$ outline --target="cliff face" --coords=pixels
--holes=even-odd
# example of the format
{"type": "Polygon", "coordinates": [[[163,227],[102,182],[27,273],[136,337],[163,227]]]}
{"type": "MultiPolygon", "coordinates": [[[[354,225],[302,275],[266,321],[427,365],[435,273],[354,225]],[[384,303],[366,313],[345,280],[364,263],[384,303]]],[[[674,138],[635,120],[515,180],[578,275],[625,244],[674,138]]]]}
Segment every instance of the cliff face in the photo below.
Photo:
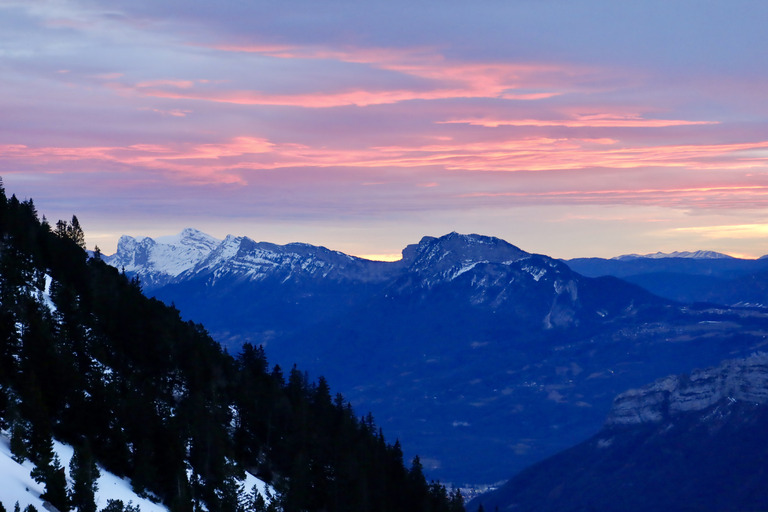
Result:
{"type": "Polygon", "coordinates": [[[667,377],[645,387],[625,392],[617,397],[603,429],[590,439],[526,469],[497,490],[477,498],[467,505],[468,512],[476,512],[481,504],[485,510],[524,512],[581,512],[585,510],[599,510],[603,512],[644,512],[648,510],[714,512],[753,510],[768,510],[768,404],[768,354],[758,353],[744,359],[726,361],[717,367],[694,371],[689,375],[667,377]]]}
{"type": "Polygon", "coordinates": [[[629,425],[644,423],[659,423],[681,413],[702,411],[724,400],[747,402],[758,404],[768,403],[768,353],[759,353],[745,359],[729,360],[717,367],[694,371],[689,375],[669,376],[642,388],[630,390],[617,396],[614,400],[612,409],[606,421],[606,426],[629,425]]]}

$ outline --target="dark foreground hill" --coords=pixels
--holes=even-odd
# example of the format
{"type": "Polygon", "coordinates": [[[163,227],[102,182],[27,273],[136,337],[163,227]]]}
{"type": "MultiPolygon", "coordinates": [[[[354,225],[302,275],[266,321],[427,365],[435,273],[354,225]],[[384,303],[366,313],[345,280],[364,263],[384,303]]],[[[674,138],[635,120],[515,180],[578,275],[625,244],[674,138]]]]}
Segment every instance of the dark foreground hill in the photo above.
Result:
{"type": "Polygon", "coordinates": [[[216,338],[235,353],[244,341],[265,346],[271,358],[286,366],[295,362],[312,373],[326,375],[359,409],[371,410],[387,431],[403,440],[405,453],[419,452],[429,475],[456,484],[481,484],[502,481],[531,464],[594,435],[598,431],[616,393],[669,374],[719,363],[724,358],[746,355],[762,345],[768,332],[768,313],[758,310],[684,306],[659,298],[638,287],[612,277],[587,278],[548,256],[530,254],[498,238],[453,233],[440,237],[427,237],[403,250],[403,260],[390,263],[368,261],[307,244],[278,245],[230,236],[219,242],[191,229],[169,242],[125,237],[111,263],[141,277],[146,292],[177,306],[185,317],[203,322],[216,338]]]}
{"type": "MultiPolygon", "coordinates": [[[[197,324],[181,321],[178,311],[143,295],[138,284],[94,256],[87,258],[78,219],[51,226],[39,219],[32,200],[7,199],[0,186],[0,426],[11,434],[11,448],[18,461],[31,460],[35,466],[33,476],[46,486],[46,498],[61,512],[76,508],[81,512],[94,511],[92,487],[95,462],[117,475],[129,477],[135,491],[161,501],[174,511],[255,512],[267,509],[263,500],[242,487],[244,471],[252,472],[273,485],[278,494],[268,510],[299,511],[461,511],[461,498],[437,484],[427,485],[418,459],[406,470],[398,443],[387,443],[370,416],[359,420],[340,394],[333,398],[324,378],[312,383],[300,369],[269,368],[263,350],[247,344],[239,349],[237,358],[229,355],[197,324]],[[75,481],[69,484],[51,446],[53,437],[75,446],[78,467],[72,470],[75,481]]],[[[4,503],[5,510],[12,510],[14,503],[4,503]]]]}
{"type": "Polygon", "coordinates": [[[467,509],[474,512],[482,505],[484,510],[545,511],[571,512],[592,510],[625,512],[654,510],[675,511],[735,511],[768,509],[768,354],[758,354],[745,359],[726,361],[720,366],[660,380],[651,385],[619,395],[603,429],[591,439],[527,469],[496,491],[480,497],[469,503],[467,509]]]}

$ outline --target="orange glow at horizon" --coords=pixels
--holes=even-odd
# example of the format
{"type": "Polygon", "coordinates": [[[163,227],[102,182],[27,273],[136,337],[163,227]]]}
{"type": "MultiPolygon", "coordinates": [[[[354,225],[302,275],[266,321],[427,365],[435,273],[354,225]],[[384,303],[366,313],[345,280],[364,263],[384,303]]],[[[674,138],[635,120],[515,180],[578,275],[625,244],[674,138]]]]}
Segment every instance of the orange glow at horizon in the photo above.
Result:
{"type": "Polygon", "coordinates": [[[688,227],[672,228],[665,231],[670,234],[689,233],[701,235],[707,238],[732,238],[736,239],[761,238],[768,236],[768,224],[739,224],[737,225],[728,225],[706,226],[688,227]]]}
{"type": "Polygon", "coordinates": [[[377,261],[392,262],[399,261],[403,258],[401,253],[394,253],[392,254],[355,254],[356,257],[368,260],[377,261]]]}

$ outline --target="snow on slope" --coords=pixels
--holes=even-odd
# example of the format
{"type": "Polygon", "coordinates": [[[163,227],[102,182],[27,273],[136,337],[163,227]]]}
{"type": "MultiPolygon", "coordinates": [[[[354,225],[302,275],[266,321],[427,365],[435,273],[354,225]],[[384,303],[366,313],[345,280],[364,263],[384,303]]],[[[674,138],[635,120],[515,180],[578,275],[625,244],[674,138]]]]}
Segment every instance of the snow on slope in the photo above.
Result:
{"type": "MultiPolygon", "coordinates": [[[[22,511],[30,503],[40,512],[45,512],[40,496],[45,490],[44,486],[34,481],[29,475],[34,465],[27,459],[22,465],[14,461],[11,455],[9,439],[6,432],[0,432],[0,501],[8,512],[12,511],[17,501],[22,511]]],[[[139,496],[132,491],[130,481],[108,472],[99,467],[101,475],[98,481],[98,489],[96,495],[97,510],[102,510],[110,500],[120,500],[125,504],[139,505],[141,512],[169,512],[166,507],[139,496]]],[[[69,475],[69,464],[73,454],[73,447],[54,440],[54,449],[66,471],[68,483],[71,487],[72,481],[69,475]]],[[[275,491],[264,482],[246,473],[246,478],[242,483],[245,492],[250,492],[255,486],[269,504],[267,488],[272,495],[275,491]]]]}
{"type": "MultiPolygon", "coordinates": [[[[0,501],[7,511],[12,511],[15,503],[19,502],[21,510],[31,504],[40,512],[44,512],[43,503],[39,496],[46,490],[44,486],[34,481],[29,475],[34,465],[28,460],[21,464],[16,463],[11,456],[8,437],[4,433],[0,437],[0,501]]],[[[98,481],[98,490],[96,494],[96,504],[98,510],[104,509],[110,499],[121,500],[125,504],[139,505],[142,512],[167,512],[167,508],[140,497],[132,491],[130,481],[118,477],[99,468],[101,475],[98,481]]],[[[54,448],[67,474],[68,483],[72,484],[69,475],[69,463],[73,454],[73,447],[54,441],[54,448]]]]}

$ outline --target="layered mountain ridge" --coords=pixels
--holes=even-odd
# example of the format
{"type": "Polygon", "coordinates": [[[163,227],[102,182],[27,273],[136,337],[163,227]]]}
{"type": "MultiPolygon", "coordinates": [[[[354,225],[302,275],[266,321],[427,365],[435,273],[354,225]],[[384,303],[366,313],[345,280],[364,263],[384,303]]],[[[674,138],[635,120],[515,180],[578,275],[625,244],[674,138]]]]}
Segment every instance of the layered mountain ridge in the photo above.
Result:
{"type": "MultiPolygon", "coordinates": [[[[405,248],[400,262],[369,261],[307,244],[277,245],[230,236],[179,274],[164,277],[166,285],[151,286],[161,278],[141,277],[145,292],[177,307],[185,318],[199,322],[233,354],[246,342],[264,346],[271,360],[285,368],[297,364],[314,375],[325,375],[360,411],[370,410],[386,430],[402,441],[405,454],[419,453],[430,477],[457,484],[486,484],[506,479],[524,467],[586,439],[600,429],[616,394],[670,374],[711,365],[758,350],[768,332],[766,312],[707,306],[693,307],[673,303],[614,277],[587,278],[556,259],[527,252],[503,240],[487,236],[452,233],[439,237],[428,236],[405,248]]],[[[158,262],[146,270],[166,268],[158,262]]]]}
{"type": "MultiPolygon", "coordinates": [[[[105,258],[107,263],[139,277],[145,289],[150,292],[164,286],[200,280],[211,286],[220,281],[238,282],[275,281],[282,283],[309,281],[329,283],[383,284],[390,294],[417,287],[426,290],[470,276],[470,286],[475,290],[468,299],[475,304],[484,302],[496,306],[509,299],[511,285],[518,289],[526,281],[550,281],[554,307],[563,302],[557,298],[562,296],[574,303],[578,298],[578,277],[559,261],[544,256],[530,254],[496,237],[453,233],[440,237],[424,236],[420,242],[405,247],[402,260],[391,262],[371,261],[321,247],[300,243],[278,245],[266,242],[256,242],[247,237],[229,235],[222,241],[191,228],[187,228],[178,235],[161,239],[121,237],[116,254],[105,258]]],[[[558,313],[553,309],[542,316],[543,325],[550,327],[558,323],[558,313]]],[[[603,316],[607,313],[601,310],[592,313],[603,316]]]]}
{"type": "Polygon", "coordinates": [[[758,259],[742,259],[708,251],[661,253],[645,255],[626,255],[610,259],[596,258],[578,258],[565,261],[571,268],[584,275],[594,277],[610,275],[633,283],[661,297],[680,302],[707,302],[729,306],[768,307],[768,260],[765,256],[758,259]]]}
{"type": "Polygon", "coordinates": [[[659,252],[646,254],[642,255],[638,254],[630,254],[622,255],[612,258],[614,260],[631,260],[644,258],[649,259],[662,259],[675,258],[698,259],[734,259],[732,256],[714,251],[702,250],[698,250],[696,251],[674,251],[670,253],[659,252]]]}

